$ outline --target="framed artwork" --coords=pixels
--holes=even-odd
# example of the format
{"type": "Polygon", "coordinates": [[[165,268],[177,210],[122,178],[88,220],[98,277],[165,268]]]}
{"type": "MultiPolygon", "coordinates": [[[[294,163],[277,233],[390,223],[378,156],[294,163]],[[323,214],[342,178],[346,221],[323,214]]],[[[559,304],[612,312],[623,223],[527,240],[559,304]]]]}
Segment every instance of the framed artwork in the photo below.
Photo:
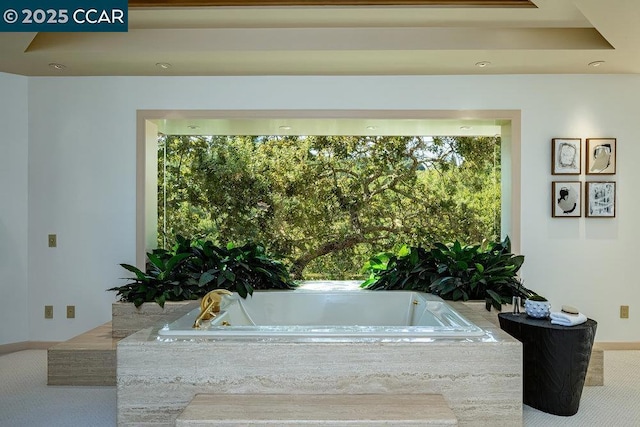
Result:
{"type": "Polygon", "coordinates": [[[554,138],[552,141],[552,175],[579,175],[581,172],[581,165],[582,161],[581,156],[582,151],[581,148],[582,138],[554,138]]]}
{"type": "Polygon", "coordinates": [[[579,181],[554,181],[552,184],[552,217],[582,217],[581,208],[581,199],[582,183],[579,181]]]}
{"type": "Polygon", "coordinates": [[[596,217],[611,218],[615,217],[616,182],[611,181],[607,181],[605,182],[586,182],[586,200],[585,205],[586,213],[586,217],[596,217]]]}
{"type": "Polygon", "coordinates": [[[616,138],[588,138],[586,141],[586,157],[587,155],[586,170],[586,174],[606,174],[611,175],[616,173],[616,138]]]}

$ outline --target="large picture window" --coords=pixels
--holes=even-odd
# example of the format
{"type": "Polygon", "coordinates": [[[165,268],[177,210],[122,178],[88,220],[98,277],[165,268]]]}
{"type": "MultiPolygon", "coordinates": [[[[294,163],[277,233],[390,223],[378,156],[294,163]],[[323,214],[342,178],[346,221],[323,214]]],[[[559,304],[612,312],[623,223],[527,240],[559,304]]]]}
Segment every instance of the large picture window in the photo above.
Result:
{"type": "Polygon", "coordinates": [[[397,249],[402,244],[427,245],[431,242],[458,239],[469,243],[501,237],[501,141],[499,136],[463,137],[431,136],[245,136],[161,135],[158,139],[158,246],[162,247],[174,241],[176,235],[210,239],[219,244],[258,242],[285,259],[295,277],[302,279],[340,279],[359,278],[362,265],[373,253],[397,249]]]}

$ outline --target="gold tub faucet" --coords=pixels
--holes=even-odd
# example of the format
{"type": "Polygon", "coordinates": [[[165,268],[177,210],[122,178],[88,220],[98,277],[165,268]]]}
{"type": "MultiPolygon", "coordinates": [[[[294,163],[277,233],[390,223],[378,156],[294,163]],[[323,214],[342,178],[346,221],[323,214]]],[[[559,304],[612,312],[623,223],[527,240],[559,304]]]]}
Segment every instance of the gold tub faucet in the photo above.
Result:
{"type": "Polygon", "coordinates": [[[216,289],[209,292],[202,298],[200,306],[200,313],[196,319],[194,323],[193,328],[198,329],[202,320],[207,320],[215,317],[220,311],[220,303],[224,295],[233,295],[233,293],[225,289],[216,289]]]}

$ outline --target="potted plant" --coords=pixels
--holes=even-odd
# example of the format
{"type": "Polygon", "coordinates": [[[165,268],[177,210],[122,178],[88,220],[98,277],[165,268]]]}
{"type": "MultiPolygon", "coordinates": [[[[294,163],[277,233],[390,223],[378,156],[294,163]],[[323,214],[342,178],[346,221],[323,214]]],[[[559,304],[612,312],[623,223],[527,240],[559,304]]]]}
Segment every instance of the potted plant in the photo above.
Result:
{"type": "Polygon", "coordinates": [[[196,300],[201,291],[195,289],[186,272],[187,261],[194,255],[182,246],[180,240],[171,250],[157,249],[147,254],[147,268],[143,271],[134,266],[127,264],[119,264],[124,268],[136,276],[132,278],[127,278],[128,283],[107,290],[116,292],[120,302],[112,304],[112,337],[117,338],[122,338],[140,330],[160,322],[171,322],[199,305],[196,300]]]}
{"type": "Polygon", "coordinates": [[[383,253],[372,257],[364,268],[370,273],[370,278],[361,285],[369,289],[392,289],[415,290],[434,293],[447,300],[483,300],[488,311],[492,306],[501,311],[503,303],[511,302],[513,295],[527,298],[535,293],[524,287],[517,274],[524,261],[524,256],[511,254],[510,241],[508,237],[502,242],[485,242],[480,245],[464,245],[457,241],[448,244],[437,242],[430,248],[402,246],[398,254],[383,253]]]}
{"type": "Polygon", "coordinates": [[[114,287],[107,290],[117,292],[120,302],[112,304],[112,328],[114,337],[120,338],[161,321],[167,322],[174,320],[197,306],[196,300],[211,290],[221,288],[236,292],[244,298],[252,294],[254,289],[291,289],[295,287],[284,264],[268,256],[262,245],[251,243],[239,246],[230,243],[225,247],[219,247],[208,241],[194,241],[178,236],[175,244],[170,250],[156,249],[147,254],[148,261],[145,272],[130,264],[120,264],[124,268],[134,274],[125,285],[114,287]]]}

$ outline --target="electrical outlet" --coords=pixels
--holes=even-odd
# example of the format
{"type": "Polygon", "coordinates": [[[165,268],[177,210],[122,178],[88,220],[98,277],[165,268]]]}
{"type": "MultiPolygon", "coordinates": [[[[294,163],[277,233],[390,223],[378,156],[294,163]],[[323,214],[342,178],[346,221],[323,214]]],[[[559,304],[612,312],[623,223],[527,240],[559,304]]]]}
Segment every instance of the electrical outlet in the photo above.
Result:
{"type": "Polygon", "coordinates": [[[53,319],[53,306],[51,305],[45,305],[44,314],[44,318],[47,319],[53,319]]]}
{"type": "Polygon", "coordinates": [[[621,305],[620,308],[620,318],[626,319],[629,318],[629,306],[625,305],[621,305]]]}
{"type": "Polygon", "coordinates": [[[75,318],[75,306],[71,305],[68,305],[66,308],[66,316],[68,319],[72,319],[75,318]]]}
{"type": "Polygon", "coordinates": [[[57,246],[57,235],[55,234],[49,234],[48,237],[48,246],[52,248],[58,247],[57,246]]]}

